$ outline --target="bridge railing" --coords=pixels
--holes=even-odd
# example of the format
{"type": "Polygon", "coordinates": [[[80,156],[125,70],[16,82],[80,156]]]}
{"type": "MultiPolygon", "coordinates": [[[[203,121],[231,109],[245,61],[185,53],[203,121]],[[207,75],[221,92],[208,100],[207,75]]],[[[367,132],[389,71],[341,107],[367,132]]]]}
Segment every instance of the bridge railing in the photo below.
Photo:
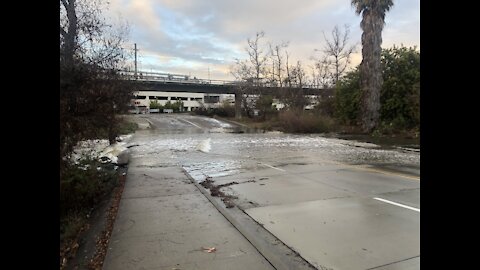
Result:
{"type": "Polygon", "coordinates": [[[187,75],[166,73],[148,72],[138,72],[135,76],[135,72],[129,71],[119,71],[125,78],[130,80],[145,81],[150,81],[163,82],[167,83],[170,82],[192,84],[205,84],[222,85],[235,84],[238,82],[228,80],[224,80],[202,79],[194,77],[187,75]]]}
{"type": "MultiPolygon", "coordinates": [[[[245,82],[238,81],[224,80],[204,79],[193,77],[192,79],[189,75],[166,73],[152,72],[138,71],[136,75],[134,71],[120,71],[120,75],[121,74],[128,80],[147,81],[145,82],[151,81],[169,83],[195,84],[218,85],[239,85],[247,83],[245,82]]],[[[301,88],[308,89],[317,89],[322,88],[318,85],[310,84],[302,84],[301,88]]],[[[278,87],[278,85],[272,83],[266,82],[262,82],[261,85],[268,88],[273,87],[278,87]]],[[[292,88],[300,88],[299,84],[293,82],[291,85],[292,88]]]]}

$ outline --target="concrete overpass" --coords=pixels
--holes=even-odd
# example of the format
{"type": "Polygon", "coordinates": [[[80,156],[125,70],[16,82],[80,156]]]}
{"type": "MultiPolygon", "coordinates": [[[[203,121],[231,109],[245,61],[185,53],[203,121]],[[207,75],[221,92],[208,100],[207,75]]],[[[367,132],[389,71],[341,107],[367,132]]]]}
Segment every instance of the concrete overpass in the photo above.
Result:
{"type": "Polygon", "coordinates": [[[259,87],[249,86],[245,83],[233,81],[219,80],[211,80],[192,78],[187,75],[163,73],[145,72],[137,72],[136,76],[133,72],[121,72],[125,77],[132,84],[132,88],[136,91],[151,91],[174,92],[204,93],[207,94],[235,94],[235,105],[238,117],[240,117],[241,105],[241,99],[244,94],[270,95],[276,98],[284,97],[293,93],[298,94],[298,91],[301,91],[303,95],[326,97],[333,96],[335,89],[324,89],[316,87],[312,85],[305,85],[301,87],[282,87],[265,85],[259,87]]]}

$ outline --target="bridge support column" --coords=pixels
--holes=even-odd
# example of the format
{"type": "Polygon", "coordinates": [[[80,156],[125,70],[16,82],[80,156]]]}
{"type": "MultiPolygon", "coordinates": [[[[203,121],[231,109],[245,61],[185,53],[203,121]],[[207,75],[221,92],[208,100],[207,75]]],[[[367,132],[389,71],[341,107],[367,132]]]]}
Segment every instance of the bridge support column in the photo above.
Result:
{"type": "Polygon", "coordinates": [[[238,87],[235,91],[235,117],[236,119],[240,119],[242,118],[241,114],[241,110],[242,96],[243,95],[241,89],[239,88],[238,87]]]}

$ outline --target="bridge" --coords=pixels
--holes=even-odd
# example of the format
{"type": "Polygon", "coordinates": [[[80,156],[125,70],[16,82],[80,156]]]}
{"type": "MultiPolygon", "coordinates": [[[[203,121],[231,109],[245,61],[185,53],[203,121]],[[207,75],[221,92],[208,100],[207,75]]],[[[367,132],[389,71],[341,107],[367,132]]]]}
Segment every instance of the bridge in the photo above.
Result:
{"type": "MultiPolygon", "coordinates": [[[[121,74],[128,80],[130,80],[136,89],[151,91],[182,92],[203,93],[230,94],[237,94],[240,88],[246,84],[244,82],[225,80],[221,80],[201,79],[187,75],[166,73],[148,72],[137,72],[137,74],[131,71],[122,71],[121,74]]],[[[265,83],[261,86],[256,88],[256,93],[266,95],[266,94],[275,96],[283,92],[287,89],[297,90],[302,89],[305,95],[316,95],[320,96],[331,95],[333,94],[333,89],[324,89],[314,85],[303,85],[300,87],[294,83],[291,88],[283,87],[279,87],[265,83]]]]}
{"type": "Polygon", "coordinates": [[[313,85],[292,85],[292,87],[280,87],[266,83],[262,84],[262,86],[252,87],[249,88],[245,82],[222,80],[201,79],[187,75],[166,73],[148,72],[140,71],[136,73],[131,71],[122,71],[121,73],[132,85],[135,91],[150,91],[173,92],[206,93],[205,94],[235,94],[235,109],[237,118],[241,118],[241,97],[246,94],[266,95],[270,95],[274,97],[284,97],[300,91],[302,95],[319,96],[323,98],[333,96],[335,89],[324,89],[316,87],[313,85]]]}

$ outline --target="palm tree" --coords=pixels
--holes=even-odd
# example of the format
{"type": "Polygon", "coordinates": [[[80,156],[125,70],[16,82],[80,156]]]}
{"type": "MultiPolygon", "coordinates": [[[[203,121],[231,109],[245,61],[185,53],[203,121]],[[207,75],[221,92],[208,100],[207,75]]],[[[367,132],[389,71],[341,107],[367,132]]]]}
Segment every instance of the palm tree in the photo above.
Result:
{"type": "Polygon", "coordinates": [[[351,3],[356,9],[358,15],[362,14],[362,20],[360,25],[363,31],[362,38],[362,61],[360,65],[360,85],[362,92],[362,100],[361,113],[362,129],[366,132],[371,132],[378,124],[380,116],[380,91],[383,83],[381,63],[381,54],[382,32],[384,24],[385,13],[393,6],[393,0],[352,0],[351,3]]]}

